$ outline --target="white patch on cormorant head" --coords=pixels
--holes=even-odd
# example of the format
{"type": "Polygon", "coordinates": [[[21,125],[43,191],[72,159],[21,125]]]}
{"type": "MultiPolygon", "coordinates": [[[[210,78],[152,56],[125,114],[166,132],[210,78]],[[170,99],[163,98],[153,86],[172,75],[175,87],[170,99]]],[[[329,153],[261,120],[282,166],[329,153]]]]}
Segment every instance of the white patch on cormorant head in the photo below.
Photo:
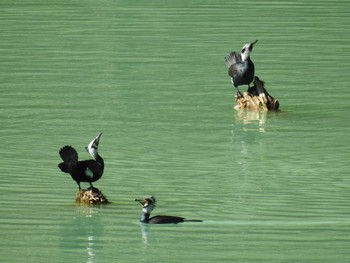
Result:
{"type": "Polygon", "coordinates": [[[247,60],[251,51],[250,45],[251,46],[252,44],[250,43],[248,43],[244,45],[241,52],[241,58],[243,62],[247,60]]]}
{"type": "Polygon", "coordinates": [[[142,209],[143,212],[147,213],[151,213],[152,209],[153,211],[156,205],[156,201],[155,197],[151,196],[150,198],[146,198],[144,201],[142,209]]]}
{"type": "Polygon", "coordinates": [[[255,42],[245,44],[242,48],[241,55],[242,62],[245,62],[249,57],[249,56],[253,49],[253,46],[259,41],[257,40],[253,41],[255,42]]]}

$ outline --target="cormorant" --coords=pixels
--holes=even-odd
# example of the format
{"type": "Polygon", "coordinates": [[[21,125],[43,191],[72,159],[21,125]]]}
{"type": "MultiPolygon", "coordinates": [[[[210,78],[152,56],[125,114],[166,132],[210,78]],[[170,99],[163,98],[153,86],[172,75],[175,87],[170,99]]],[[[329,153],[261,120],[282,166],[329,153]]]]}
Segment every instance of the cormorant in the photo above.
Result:
{"type": "Polygon", "coordinates": [[[202,222],[202,220],[188,220],[182,217],[173,216],[161,215],[157,215],[150,218],[150,214],[155,207],[156,203],[156,200],[154,196],[149,197],[151,198],[141,199],[136,199],[134,200],[142,204],[142,210],[140,220],[140,222],[150,224],[175,224],[183,222],[202,222]]]}
{"type": "Polygon", "coordinates": [[[72,178],[78,185],[79,189],[81,189],[80,182],[87,182],[91,185],[89,189],[94,189],[91,183],[100,179],[103,174],[104,168],[104,162],[102,158],[98,153],[98,148],[99,142],[102,132],[101,132],[90,142],[86,149],[89,153],[93,159],[88,160],[78,161],[78,154],[76,150],[72,147],[67,145],[60,149],[59,154],[64,162],[59,163],[58,166],[62,172],[70,174],[72,178]]]}
{"type": "Polygon", "coordinates": [[[224,60],[225,63],[228,67],[228,74],[230,75],[232,83],[237,90],[239,97],[243,94],[239,91],[238,86],[243,85],[248,85],[249,89],[249,84],[253,81],[255,69],[254,70],[254,65],[249,56],[252,51],[254,45],[258,40],[244,45],[240,54],[234,51],[229,54],[224,60]]]}

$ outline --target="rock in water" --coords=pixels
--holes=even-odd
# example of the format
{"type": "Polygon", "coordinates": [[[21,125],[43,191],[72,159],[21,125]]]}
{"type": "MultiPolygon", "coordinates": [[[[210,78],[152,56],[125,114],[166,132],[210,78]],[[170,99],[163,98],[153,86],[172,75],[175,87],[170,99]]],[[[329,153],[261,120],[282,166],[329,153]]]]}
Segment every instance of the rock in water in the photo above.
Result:
{"type": "Polygon", "coordinates": [[[269,94],[264,86],[264,81],[260,80],[256,75],[253,82],[254,86],[250,87],[247,92],[243,92],[243,96],[237,98],[237,104],[235,108],[238,109],[261,110],[267,111],[272,110],[277,111],[279,108],[279,102],[269,94]]]}
{"type": "Polygon", "coordinates": [[[76,202],[80,204],[94,205],[95,204],[108,204],[109,202],[108,200],[98,188],[95,188],[91,189],[85,189],[87,190],[81,189],[80,188],[76,195],[76,202]]]}

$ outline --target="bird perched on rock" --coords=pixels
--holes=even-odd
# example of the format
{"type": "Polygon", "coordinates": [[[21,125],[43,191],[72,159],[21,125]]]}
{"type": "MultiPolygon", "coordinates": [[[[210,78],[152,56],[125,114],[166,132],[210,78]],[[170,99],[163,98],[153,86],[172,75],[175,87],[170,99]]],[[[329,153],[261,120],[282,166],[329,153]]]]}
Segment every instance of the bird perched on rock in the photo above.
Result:
{"type": "Polygon", "coordinates": [[[70,174],[72,178],[78,185],[79,189],[81,189],[80,182],[86,182],[90,184],[90,189],[94,189],[91,183],[98,180],[102,177],[104,169],[104,162],[102,158],[98,153],[98,147],[100,139],[102,132],[101,132],[90,142],[86,149],[89,153],[93,159],[78,161],[78,154],[76,150],[71,146],[65,146],[60,149],[59,154],[63,161],[64,162],[59,163],[58,166],[62,172],[70,174]]]}
{"type": "Polygon", "coordinates": [[[225,63],[228,67],[228,73],[231,78],[232,83],[237,90],[238,95],[240,98],[243,94],[239,91],[238,86],[245,85],[249,85],[253,80],[255,72],[254,64],[250,58],[250,54],[252,51],[254,44],[256,44],[258,40],[254,41],[255,42],[245,44],[242,49],[240,54],[234,51],[229,54],[224,60],[225,63]]]}

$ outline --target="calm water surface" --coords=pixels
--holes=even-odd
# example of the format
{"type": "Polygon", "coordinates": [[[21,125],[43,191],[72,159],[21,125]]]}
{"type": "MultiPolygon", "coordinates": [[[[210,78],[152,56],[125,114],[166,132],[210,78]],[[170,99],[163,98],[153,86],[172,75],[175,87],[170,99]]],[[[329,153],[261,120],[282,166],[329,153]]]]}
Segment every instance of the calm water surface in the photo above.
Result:
{"type": "Polygon", "coordinates": [[[1,258],[5,262],[350,262],[349,163],[349,82],[350,26],[348,12],[350,5],[348,1],[124,1],[40,1],[6,1],[1,4],[0,21],[0,50],[1,80],[0,115],[2,147],[0,186],[2,195],[0,207],[1,258]],[[252,55],[257,75],[264,80],[270,93],[281,102],[281,113],[238,112],[234,110],[234,94],[223,59],[231,50],[240,50],[243,44],[259,38],[252,55]],[[59,148],[67,144],[74,145],[83,160],[89,157],[83,148],[99,131],[103,131],[99,152],[105,159],[105,175],[96,184],[113,203],[104,207],[80,207],[73,204],[77,185],[57,168],[59,148]],[[204,219],[203,223],[158,226],[142,225],[138,222],[140,207],[133,199],[154,195],[159,199],[155,213],[177,215],[193,219],[204,219]]]}

